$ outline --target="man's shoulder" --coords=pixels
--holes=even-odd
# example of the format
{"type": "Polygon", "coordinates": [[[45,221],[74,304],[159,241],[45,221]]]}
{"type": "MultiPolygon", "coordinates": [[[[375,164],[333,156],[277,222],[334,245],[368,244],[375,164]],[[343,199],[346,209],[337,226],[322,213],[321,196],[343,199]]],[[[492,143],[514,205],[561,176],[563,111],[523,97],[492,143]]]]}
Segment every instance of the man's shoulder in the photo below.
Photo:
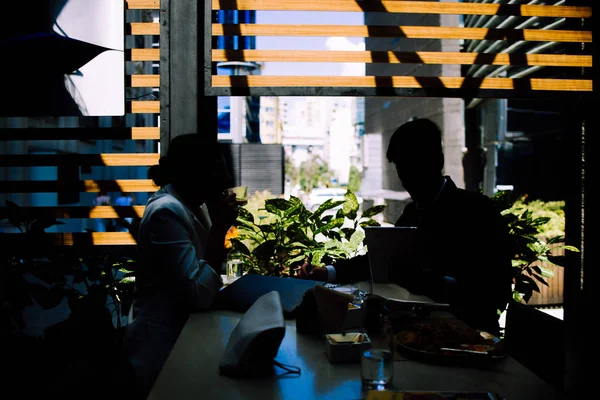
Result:
{"type": "Polygon", "coordinates": [[[489,207],[495,205],[490,197],[480,192],[471,191],[460,188],[457,188],[453,195],[458,201],[472,205],[479,205],[489,207]]]}
{"type": "Polygon", "coordinates": [[[490,216],[495,215],[500,215],[501,210],[499,209],[491,198],[483,193],[465,190],[465,189],[458,188],[453,191],[451,195],[445,197],[442,208],[445,209],[451,209],[465,214],[474,215],[486,215],[490,216]]]}

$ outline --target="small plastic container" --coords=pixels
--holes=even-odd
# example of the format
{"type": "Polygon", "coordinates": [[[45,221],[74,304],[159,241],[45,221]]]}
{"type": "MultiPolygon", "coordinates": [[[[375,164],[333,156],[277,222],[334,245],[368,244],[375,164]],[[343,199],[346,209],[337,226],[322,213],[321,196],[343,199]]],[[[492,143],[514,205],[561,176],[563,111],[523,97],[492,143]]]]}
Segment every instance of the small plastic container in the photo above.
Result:
{"type": "Polygon", "coordinates": [[[331,363],[356,363],[360,362],[362,353],[367,349],[371,348],[372,344],[369,337],[366,333],[354,332],[343,334],[325,334],[326,352],[331,363]]]}

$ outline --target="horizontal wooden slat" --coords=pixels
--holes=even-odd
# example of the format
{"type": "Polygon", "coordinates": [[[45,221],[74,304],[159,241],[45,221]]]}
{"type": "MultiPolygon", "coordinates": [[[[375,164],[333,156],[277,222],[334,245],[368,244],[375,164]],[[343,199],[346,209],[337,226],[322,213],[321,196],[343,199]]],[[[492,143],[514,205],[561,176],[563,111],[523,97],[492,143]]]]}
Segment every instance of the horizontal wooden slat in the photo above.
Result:
{"type": "Polygon", "coordinates": [[[148,127],[116,128],[112,127],[110,128],[0,128],[0,141],[17,140],[98,140],[109,139],[113,140],[117,139],[126,140],[156,140],[160,139],[160,127],[148,127]]]}
{"type": "Polygon", "coordinates": [[[126,0],[126,5],[128,9],[159,9],[160,7],[160,0],[126,0]]]}
{"type": "Polygon", "coordinates": [[[434,14],[495,15],[509,15],[529,17],[556,17],[579,18],[590,18],[592,14],[591,7],[567,6],[537,5],[482,4],[478,3],[442,2],[420,1],[387,1],[327,0],[212,0],[212,10],[226,9],[248,10],[311,11],[373,12],[434,14]]]}
{"type": "Polygon", "coordinates": [[[151,22],[143,22],[141,23],[130,23],[130,35],[160,35],[160,24],[151,22]]]}
{"type": "MultiPolygon", "coordinates": [[[[61,252],[65,253],[70,252],[71,255],[87,257],[88,256],[98,256],[105,257],[110,254],[119,257],[135,258],[137,255],[137,249],[135,245],[135,240],[131,234],[127,232],[113,232],[91,233],[79,232],[77,233],[46,233],[47,237],[56,245],[62,247],[61,252]]],[[[5,248],[18,249],[26,249],[32,244],[25,235],[18,233],[0,233],[0,242],[5,248]]]]}
{"type": "Polygon", "coordinates": [[[0,156],[0,166],[51,166],[64,165],[105,166],[148,166],[157,164],[159,159],[159,154],[155,153],[107,153],[103,154],[23,154],[19,155],[9,154],[0,156]]]}
{"type": "Polygon", "coordinates": [[[52,193],[59,192],[82,193],[94,193],[102,191],[107,192],[154,192],[159,188],[154,185],[153,180],[143,179],[132,179],[128,180],[94,180],[72,181],[0,181],[0,193],[52,193]]]}
{"type": "Polygon", "coordinates": [[[94,232],[92,233],[51,233],[49,234],[52,240],[55,245],[64,245],[66,246],[92,244],[90,245],[135,245],[136,241],[130,232],[94,232]]]}
{"type": "Polygon", "coordinates": [[[365,26],[337,25],[305,25],[271,24],[212,24],[212,34],[216,36],[306,36],[329,37],[334,32],[336,36],[349,37],[386,37],[420,39],[452,39],[493,40],[567,42],[592,42],[592,35],[590,31],[517,29],[470,28],[423,26],[365,26]]]}
{"type": "Polygon", "coordinates": [[[151,74],[145,75],[142,74],[138,75],[131,75],[131,87],[160,87],[160,75],[149,75],[151,74]]]}
{"type": "Polygon", "coordinates": [[[131,140],[160,140],[160,127],[133,127],[131,133],[131,140]]]}
{"type": "Polygon", "coordinates": [[[130,61],[160,61],[160,49],[140,48],[138,49],[130,49],[130,61]]]}
{"type": "MultiPolygon", "coordinates": [[[[124,256],[128,253],[130,257],[135,255],[135,247],[136,241],[132,234],[128,232],[78,232],[76,233],[46,233],[47,237],[55,246],[68,246],[84,255],[106,255],[109,251],[120,256],[124,256]]],[[[23,247],[28,245],[26,236],[19,233],[0,233],[0,242],[11,248],[23,247]]]]}
{"type": "Polygon", "coordinates": [[[146,101],[133,101],[129,103],[129,109],[132,114],[156,114],[160,113],[160,101],[156,100],[148,100],[146,101]]]}
{"type": "Polygon", "coordinates": [[[229,61],[278,62],[333,62],[354,63],[427,64],[455,64],[470,65],[474,64],[544,66],[559,66],[592,67],[592,56],[549,54],[509,54],[503,53],[499,54],[477,53],[443,52],[408,52],[376,51],[334,51],[290,50],[212,50],[212,61],[217,62],[229,61]]]}
{"type": "MultiPolygon", "coordinates": [[[[38,218],[44,216],[51,216],[58,219],[79,218],[126,218],[130,217],[135,218],[142,218],[145,206],[97,206],[93,207],[79,206],[68,206],[66,207],[19,207],[25,214],[33,218],[38,218]]],[[[0,219],[8,217],[10,211],[5,207],[0,207],[0,219]]]]}
{"type": "Polygon", "coordinates": [[[212,86],[217,87],[343,87],[380,87],[452,89],[497,89],[502,90],[521,89],[552,91],[592,91],[592,80],[552,79],[539,79],[483,78],[444,77],[382,76],[378,77],[370,76],[357,76],[353,77],[343,76],[254,76],[212,76],[212,86]]]}

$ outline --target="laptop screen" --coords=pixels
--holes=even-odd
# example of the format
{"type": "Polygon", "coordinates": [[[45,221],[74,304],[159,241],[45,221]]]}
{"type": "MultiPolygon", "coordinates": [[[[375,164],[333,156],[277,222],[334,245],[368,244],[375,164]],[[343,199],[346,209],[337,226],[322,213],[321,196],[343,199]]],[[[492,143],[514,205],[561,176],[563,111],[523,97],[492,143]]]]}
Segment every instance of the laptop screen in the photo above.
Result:
{"type": "Polygon", "coordinates": [[[409,268],[418,265],[417,236],[417,227],[395,227],[397,226],[383,227],[365,227],[365,243],[367,247],[367,252],[371,270],[372,283],[389,283],[390,270],[397,268],[409,268]]]}

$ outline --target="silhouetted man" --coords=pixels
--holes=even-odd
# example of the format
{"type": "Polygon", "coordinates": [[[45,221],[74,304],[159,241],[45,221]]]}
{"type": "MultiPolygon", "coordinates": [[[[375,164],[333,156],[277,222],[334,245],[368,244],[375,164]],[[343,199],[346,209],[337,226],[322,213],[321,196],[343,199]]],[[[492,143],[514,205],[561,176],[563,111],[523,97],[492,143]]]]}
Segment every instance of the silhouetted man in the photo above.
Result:
{"type": "MultiPolygon", "coordinates": [[[[482,194],[459,189],[449,176],[443,176],[444,157],[441,132],[437,125],[428,119],[414,119],[400,126],[391,137],[387,152],[388,161],[395,164],[399,179],[412,198],[395,225],[418,227],[418,240],[421,263],[417,270],[401,269],[390,271],[390,280],[416,294],[423,294],[438,302],[450,303],[454,314],[470,326],[495,334],[499,333],[498,310],[504,310],[511,296],[511,256],[509,248],[507,227],[490,198],[482,194]]],[[[335,282],[363,281],[371,278],[367,255],[363,255],[324,267],[312,268],[306,264],[301,268],[301,277],[335,282]]]]}

